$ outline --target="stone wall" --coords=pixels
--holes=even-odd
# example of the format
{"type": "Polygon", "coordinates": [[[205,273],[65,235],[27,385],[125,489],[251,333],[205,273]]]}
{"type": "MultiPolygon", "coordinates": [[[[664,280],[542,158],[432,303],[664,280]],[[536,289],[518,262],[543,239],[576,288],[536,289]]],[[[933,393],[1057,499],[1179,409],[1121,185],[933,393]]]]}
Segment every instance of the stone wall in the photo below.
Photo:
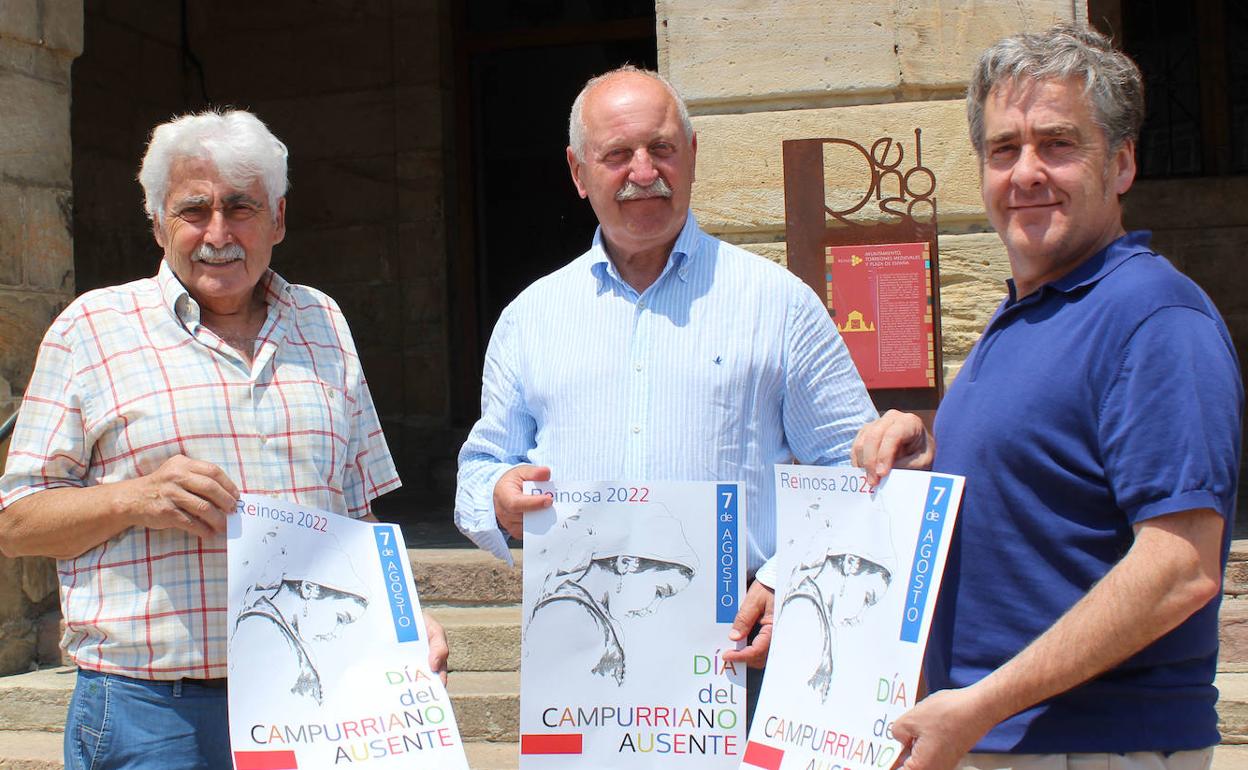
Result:
{"type": "Polygon", "coordinates": [[[1060,20],[1086,19],[1085,3],[1069,0],[987,0],[935,3],[916,0],[865,0],[851,4],[801,0],[779,4],[758,0],[658,0],[660,66],[687,98],[699,137],[698,174],[693,203],[698,220],[708,230],[783,263],[785,229],[781,142],[786,139],[840,136],[868,145],[881,135],[912,141],[915,127],[922,128],[923,163],[937,175],[943,344],[946,382],[951,380],[1002,294],[1009,267],[997,237],[989,232],[979,195],[976,162],[967,135],[963,97],[972,62],[984,48],[1002,36],[1024,29],[1042,29],[1060,20]]]}
{"type": "MultiPolygon", "coordinates": [[[[72,298],[74,289],[71,225],[70,137],[70,66],[82,49],[82,0],[9,0],[0,6],[0,420],[9,415],[18,404],[32,370],[38,345],[48,324],[72,298]]],[[[39,620],[57,606],[55,573],[51,560],[0,558],[0,675],[27,670],[36,658],[39,620]]]]}

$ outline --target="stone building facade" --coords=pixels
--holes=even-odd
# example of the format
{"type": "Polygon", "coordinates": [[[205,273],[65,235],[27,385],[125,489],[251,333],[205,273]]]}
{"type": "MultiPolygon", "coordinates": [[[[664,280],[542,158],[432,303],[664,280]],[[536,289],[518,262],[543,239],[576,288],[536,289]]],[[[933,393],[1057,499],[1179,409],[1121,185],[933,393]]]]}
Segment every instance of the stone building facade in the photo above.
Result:
{"type": "MultiPolygon", "coordinates": [[[[33,367],[35,347],[52,319],[75,295],[71,218],[70,72],[73,61],[82,52],[83,12],[81,0],[15,0],[0,5],[0,415],[7,416],[15,409],[33,367]]],[[[26,670],[36,658],[48,661],[59,658],[55,651],[57,599],[55,574],[51,561],[39,558],[0,559],[0,674],[26,670]],[[42,637],[45,646],[41,656],[37,645],[42,637]]],[[[7,448],[0,442],[0,458],[7,448]]]]}
{"type": "MultiPolygon", "coordinates": [[[[780,263],[786,261],[782,140],[835,136],[868,144],[881,135],[905,140],[922,128],[923,162],[937,177],[944,378],[950,381],[1003,293],[1009,265],[984,213],[962,102],[967,74],[979,51],[1004,34],[1090,17],[1083,0],[858,0],[852,3],[805,0],[558,0],[498,5],[544,9],[556,19],[518,30],[472,15],[475,4],[441,0],[360,0],[179,3],[136,0],[3,0],[0,4],[0,420],[17,406],[46,324],[76,293],[153,273],[160,255],[143,215],[135,171],[151,126],[173,115],[215,103],[253,108],[292,149],[287,239],[274,254],[274,267],[292,280],[316,285],[337,298],[351,322],[386,433],[409,491],[389,511],[415,528],[417,542],[434,519],[449,521],[456,449],[476,415],[480,358],[498,298],[588,244],[588,230],[566,224],[589,213],[570,188],[561,151],[567,106],[584,76],[549,65],[489,90],[515,61],[541,62],[595,34],[604,42],[581,60],[598,72],[646,49],[688,99],[700,145],[693,208],[704,228],[780,263]],[[473,149],[528,128],[551,139],[539,149],[519,145],[503,163],[548,156],[497,209],[524,208],[541,198],[558,198],[555,214],[568,254],[534,255],[524,247],[552,222],[517,222],[502,247],[480,225],[493,188],[473,149]],[[482,126],[491,99],[543,105],[482,126]],[[492,70],[475,65],[481,52],[500,51],[492,70]],[[584,16],[595,7],[610,19],[596,28],[584,16]],[[514,268],[502,291],[486,281],[514,268]]],[[[1243,176],[1215,180],[1147,181],[1127,198],[1130,221],[1159,229],[1157,243],[1214,295],[1244,351],[1248,347],[1248,271],[1235,269],[1248,237],[1243,176]]],[[[40,658],[54,658],[55,580],[48,560],[0,558],[0,673],[22,670],[40,658]]]]}

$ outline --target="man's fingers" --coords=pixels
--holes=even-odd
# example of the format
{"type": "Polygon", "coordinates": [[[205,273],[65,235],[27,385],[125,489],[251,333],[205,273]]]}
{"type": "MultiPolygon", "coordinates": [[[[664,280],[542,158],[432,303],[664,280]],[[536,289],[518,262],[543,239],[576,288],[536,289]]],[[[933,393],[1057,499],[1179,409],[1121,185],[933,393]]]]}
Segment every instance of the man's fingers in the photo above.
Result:
{"type": "Polygon", "coordinates": [[[190,460],[187,467],[190,472],[197,476],[209,479],[217,484],[231,500],[229,508],[233,509],[233,502],[238,499],[239,491],[237,487],[228,476],[223,469],[216,465],[205,461],[190,460]]]}
{"type": "Polygon", "coordinates": [[[447,684],[447,663],[449,655],[449,647],[444,630],[440,623],[425,611],[423,615],[425,621],[429,644],[429,664],[433,673],[438,674],[444,686],[447,684]]]}
{"type": "Polygon", "coordinates": [[[174,528],[183,530],[200,539],[210,539],[215,535],[214,530],[200,518],[180,508],[174,511],[167,521],[167,528],[174,528]]]}

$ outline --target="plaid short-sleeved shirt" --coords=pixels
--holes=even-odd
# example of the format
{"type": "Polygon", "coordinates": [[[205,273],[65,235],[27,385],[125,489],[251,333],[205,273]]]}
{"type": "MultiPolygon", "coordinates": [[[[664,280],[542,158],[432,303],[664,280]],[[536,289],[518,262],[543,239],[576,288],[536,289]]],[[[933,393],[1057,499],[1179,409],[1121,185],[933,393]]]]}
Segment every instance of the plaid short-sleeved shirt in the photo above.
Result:
{"type": "MultiPolygon", "coordinates": [[[[331,298],[311,288],[289,284],[271,270],[261,281],[269,311],[251,365],[200,322],[199,308],[163,260],[156,277],[87,293],[73,302],[54,322],[44,338],[10,446],[5,474],[0,480],[0,511],[22,497],[47,489],[104,484],[146,475],[177,453],[218,465],[244,491],[357,517],[368,514],[370,499],[400,486],[345,318],[331,298]]],[[[63,643],[79,667],[149,679],[226,677],[226,564],[224,536],[205,541],[176,529],[132,528],[72,559],[58,561],[61,600],[67,627],[63,643]]]]}

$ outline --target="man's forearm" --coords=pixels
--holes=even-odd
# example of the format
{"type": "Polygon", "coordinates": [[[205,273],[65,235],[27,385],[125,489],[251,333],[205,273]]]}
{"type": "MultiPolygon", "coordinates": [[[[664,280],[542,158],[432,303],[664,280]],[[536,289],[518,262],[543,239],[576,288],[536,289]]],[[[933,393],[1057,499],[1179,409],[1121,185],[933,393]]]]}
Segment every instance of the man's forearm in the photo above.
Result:
{"type": "Polygon", "coordinates": [[[24,497],[0,511],[0,549],[6,556],[48,556],[60,559],[74,558],[133,525],[126,513],[127,481],[112,484],[84,487],[71,487],[48,489],[24,497]]]}
{"type": "Polygon", "coordinates": [[[1083,683],[1118,664],[1172,630],[1215,597],[1220,587],[1220,560],[1223,520],[1214,510],[1198,509],[1160,517],[1138,527],[1134,544],[1123,559],[1076,604],[1049,629],[1006,664],[967,691],[991,717],[992,724],[1083,683]]]}

